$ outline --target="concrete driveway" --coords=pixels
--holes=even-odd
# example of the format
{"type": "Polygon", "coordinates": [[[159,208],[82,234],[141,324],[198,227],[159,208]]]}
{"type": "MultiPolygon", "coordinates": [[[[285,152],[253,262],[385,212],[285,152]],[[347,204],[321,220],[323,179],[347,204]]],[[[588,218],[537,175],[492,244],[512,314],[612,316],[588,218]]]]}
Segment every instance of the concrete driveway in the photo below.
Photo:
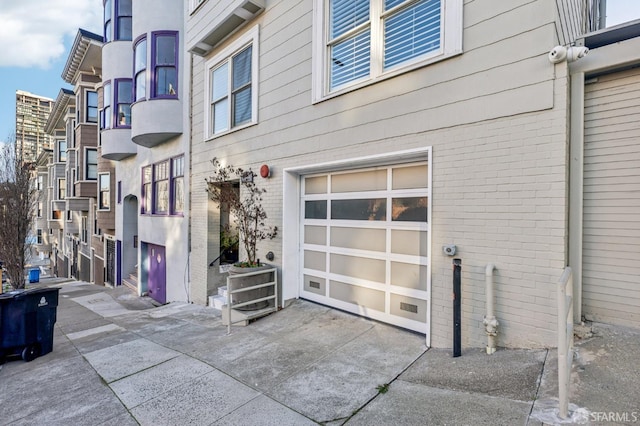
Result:
{"type": "Polygon", "coordinates": [[[7,362],[0,371],[0,424],[59,425],[303,425],[307,424],[348,425],[390,424],[409,425],[440,424],[501,425],[553,423],[555,358],[549,350],[500,350],[490,357],[481,349],[466,349],[461,358],[452,358],[449,350],[426,350],[423,336],[306,301],[295,301],[287,308],[244,327],[234,327],[232,335],[227,335],[217,310],[179,302],[157,307],[120,289],[114,290],[74,281],[61,286],[53,352],[28,363],[19,360],[7,362]]]}

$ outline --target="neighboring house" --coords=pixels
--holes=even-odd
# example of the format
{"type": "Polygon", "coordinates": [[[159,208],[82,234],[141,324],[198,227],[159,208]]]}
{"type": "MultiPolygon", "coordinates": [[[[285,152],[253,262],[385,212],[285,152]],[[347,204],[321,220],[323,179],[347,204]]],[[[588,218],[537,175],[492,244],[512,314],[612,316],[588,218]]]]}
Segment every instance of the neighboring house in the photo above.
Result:
{"type": "MultiPolygon", "coordinates": [[[[110,192],[117,195],[108,210],[115,213],[114,235],[105,235],[107,275],[111,264],[115,264],[114,281],[131,287],[139,294],[146,294],[161,302],[190,299],[188,278],[189,258],[188,195],[189,175],[188,103],[189,71],[185,62],[186,52],[183,47],[184,2],[177,0],[106,0],[104,4],[104,46],[102,50],[101,156],[115,162],[115,177],[110,174],[110,192]]],[[[99,215],[106,209],[100,208],[99,215]]]]}
{"type": "Polygon", "coordinates": [[[52,233],[49,227],[48,219],[50,216],[49,165],[53,160],[53,151],[50,149],[42,148],[35,162],[34,176],[37,194],[36,209],[36,215],[33,228],[33,234],[36,238],[35,243],[36,254],[44,258],[50,258],[52,247],[52,233]]]}
{"type": "Polygon", "coordinates": [[[575,272],[576,320],[583,316],[590,320],[636,327],[640,327],[640,158],[640,19],[587,34],[577,40],[577,44],[586,46],[591,49],[587,57],[570,65],[571,94],[570,157],[569,262],[575,272]]]}
{"type": "Polygon", "coordinates": [[[97,201],[98,159],[98,98],[97,89],[101,82],[101,60],[102,36],[80,29],[75,39],[62,74],[63,80],[72,85],[75,96],[75,121],[72,127],[72,137],[68,140],[66,166],[66,199],[65,236],[63,246],[68,259],[69,276],[84,281],[93,282],[93,256],[91,244],[94,224],[95,206],[97,201]]]}
{"type": "MultiPolygon", "coordinates": [[[[457,245],[456,258],[462,259],[462,338],[465,346],[481,346],[487,341],[484,329],[486,264],[495,264],[495,299],[499,346],[528,347],[556,345],[557,323],[556,282],[568,264],[576,270],[575,288],[582,294],[584,312],[606,321],[639,326],[638,267],[627,264],[638,257],[637,232],[630,211],[639,198],[621,177],[609,181],[622,192],[615,197],[636,200],[594,211],[584,207],[584,230],[593,216],[611,210],[597,232],[608,234],[616,227],[606,264],[617,267],[589,276],[578,268],[594,264],[596,243],[582,238],[583,221],[575,188],[582,186],[581,155],[572,150],[581,147],[582,110],[574,110],[583,90],[591,75],[640,63],[640,51],[632,40],[611,45],[612,52],[629,43],[625,57],[581,72],[581,67],[596,61],[602,46],[570,68],[567,62],[551,63],[548,54],[556,45],[569,45],[597,27],[597,1],[569,2],[557,0],[514,2],[443,0],[370,1],[306,0],[293,4],[260,0],[188,1],[185,48],[193,54],[191,70],[191,299],[203,304],[222,282],[218,269],[207,266],[220,255],[220,211],[206,196],[205,178],[210,175],[210,158],[257,172],[265,164],[271,171],[270,178],[255,177],[267,191],[263,202],[271,223],[281,230],[277,239],[259,245],[261,259],[271,250],[281,274],[283,301],[300,297],[426,334],[426,344],[440,348],[452,346],[452,257],[443,252],[443,245],[457,245]],[[607,293],[599,298],[604,314],[592,305],[594,292],[607,293]],[[612,294],[607,290],[620,274],[627,274],[612,294]],[[624,302],[625,309],[611,307],[624,302]],[[618,247],[624,254],[615,259],[618,247]]],[[[638,84],[635,70],[607,76],[607,81],[623,77],[627,84],[638,84]]],[[[585,188],[596,181],[599,171],[588,172],[585,161],[585,188]]],[[[590,103],[585,101],[586,122],[590,120],[590,103]]],[[[614,91],[611,83],[603,83],[603,90],[614,91]]],[[[613,161],[609,164],[614,174],[619,170],[613,161]]],[[[625,172],[637,178],[637,168],[625,172]]],[[[584,138],[586,160],[588,139],[584,138]]]]}
{"type": "Polygon", "coordinates": [[[61,89],[57,97],[46,125],[46,132],[53,137],[53,153],[48,168],[48,188],[50,204],[48,207],[47,226],[50,236],[51,248],[50,267],[53,274],[59,277],[68,277],[68,253],[65,249],[66,245],[66,235],[65,230],[66,220],[66,198],[67,192],[66,173],[67,147],[73,145],[75,122],[75,96],[73,91],[66,89],[61,89]]]}

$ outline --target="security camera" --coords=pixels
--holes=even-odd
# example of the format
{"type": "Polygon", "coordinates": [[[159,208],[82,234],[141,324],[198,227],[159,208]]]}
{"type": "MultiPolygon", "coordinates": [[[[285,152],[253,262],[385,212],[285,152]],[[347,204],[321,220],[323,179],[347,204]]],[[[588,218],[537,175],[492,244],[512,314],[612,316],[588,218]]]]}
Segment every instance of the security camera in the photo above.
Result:
{"type": "Polygon", "coordinates": [[[581,58],[582,58],[588,54],[589,50],[587,47],[583,46],[574,46],[567,49],[567,61],[569,62],[573,62],[581,58]]]}
{"type": "Polygon", "coordinates": [[[443,251],[445,255],[451,256],[455,255],[456,251],[456,245],[450,244],[452,245],[444,245],[443,247],[443,251]]]}
{"type": "Polygon", "coordinates": [[[565,60],[568,62],[573,62],[587,55],[589,49],[584,46],[574,46],[570,47],[560,46],[556,46],[549,52],[548,57],[549,61],[554,64],[559,63],[565,60]]]}
{"type": "Polygon", "coordinates": [[[567,58],[567,48],[563,46],[556,46],[549,52],[548,57],[549,61],[554,64],[559,63],[563,61],[567,58]]]}

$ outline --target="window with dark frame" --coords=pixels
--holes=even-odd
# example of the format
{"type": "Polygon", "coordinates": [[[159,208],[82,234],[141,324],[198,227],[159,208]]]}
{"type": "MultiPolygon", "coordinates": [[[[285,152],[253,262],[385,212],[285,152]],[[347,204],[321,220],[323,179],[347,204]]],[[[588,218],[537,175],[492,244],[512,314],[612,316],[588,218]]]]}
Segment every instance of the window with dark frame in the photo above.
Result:
{"type": "Polygon", "coordinates": [[[58,162],[66,162],[67,156],[67,142],[64,140],[62,140],[58,142],[58,162]]]}
{"type": "Polygon", "coordinates": [[[115,127],[131,127],[131,114],[132,92],[132,79],[116,79],[114,91],[115,91],[115,100],[116,116],[115,127]]]}
{"type": "Polygon", "coordinates": [[[184,156],[180,156],[172,159],[171,162],[171,214],[182,214],[184,211],[184,156]]]}
{"type": "Polygon", "coordinates": [[[81,216],[81,240],[84,244],[88,242],[88,225],[87,216],[81,216]]]}
{"type": "MultiPolygon", "coordinates": [[[[184,155],[146,166],[142,168],[141,205],[141,214],[164,215],[176,215],[181,216],[184,211],[184,155]]],[[[118,185],[118,193],[120,192],[120,186],[121,182],[119,180],[118,185]]],[[[120,196],[118,195],[118,203],[120,203],[120,196]]]]}
{"type": "Polygon", "coordinates": [[[110,173],[100,173],[99,176],[99,198],[98,202],[100,210],[106,210],[110,209],[110,173]]]}
{"type": "Polygon", "coordinates": [[[37,244],[43,244],[43,236],[42,229],[37,229],[37,244]]]}
{"type": "Polygon", "coordinates": [[[85,180],[97,180],[98,175],[97,172],[98,159],[97,158],[97,149],[87,149],[85,152],[86,156],[85,161],[85,180]]]}
{"type": "Polygon", "coordinates": [[[105,0],[104,3],[103,26],[103,37],[105,43],[112,41],[112,0],[105,0]]]}
{"type": "Polygon", "coordinates": [[[91,123],[98,123],[98,99],[97,92],[93,91],[86,91],[86,122],[91,123]]]}
{"type": "Polygon", "coordinates": [[[132,40],[132,0],[116,0],[115,7],[115,14],[116,18],[115,25],[115,40],[132,40]]]}
{"type": "Polygon", "coordinates": [[[142,180],[141,197],[142,201],[141,212],[143,214],[151,214],[152,190],[151,191],[152,181],[152,170],[151,166],[147,166],[142,169],[142,180]]]}
{"type": "Polygon", "coordinates": [[[62,178],[61,178],[59,179],[58,180],[58,200],[62,200],[66,198],[66,179],[62,178]]]}
{"type": "Polygon", "coordinates": [[[177,56],[178,52],[177,47],[178,37],[178,33],[173,31],[152,32],[152,91],[151,98],[173,97],[177,97],[178,83],[177,78],[178,74],[177,63],[177,56]]]}
{"type": "Polygon", "coordinates": [[[169,161],[164,161],[153,165],[153,213],[158,214],[164,214],[168,213],[169,201],[169,161]]]}
{"type": "Polygon", "coordinates": [[[101,129],[110,129],[112,126],[112,111],[111,107],[112,97],[111,82],[106,82],[103,86],[103,103],[104,107],[101,113],[101,129]]]}
{"type": "Polygon", "coordinates": [[[147,40],[145,36],[136,42],[134,48],[134,101],[138,101],[146,98],[146,85],[147,53],[147,40]]]}

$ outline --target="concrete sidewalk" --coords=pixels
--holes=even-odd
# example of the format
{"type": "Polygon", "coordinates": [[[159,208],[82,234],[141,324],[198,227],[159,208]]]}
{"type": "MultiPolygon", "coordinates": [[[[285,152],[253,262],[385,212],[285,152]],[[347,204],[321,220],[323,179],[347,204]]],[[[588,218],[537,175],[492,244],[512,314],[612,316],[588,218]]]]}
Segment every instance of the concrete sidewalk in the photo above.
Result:
{"type": "MultiPolygon", "coordinates": [[[[457,359],[447,350],[426,349],[423,336],[305,301],[295,301],[287,308],[244,327],[235,327],[229,337],[216,309],[178,303],[155,307],[147,298],[138,298],[120,289],[115,290],[80,282],[60,284],[61,288],[53,352],[28,363],[19,360],[7,362],[0,371],[1,424],[148,425],[303,425],[307,424],[348,425],[390,424],[405,425],[472,425],[557,424],[556,358],[553,350],[500,350],[490,357],[481,349],[468,349],[457,359]]],[[[640,331],[597,325],[595,337],[578,344],[572,385],[573,421],[597,424],[616,424],[602,421],[602,413],[616,412],[618,425],[640,416],[638,366],[640,331]]]]}

